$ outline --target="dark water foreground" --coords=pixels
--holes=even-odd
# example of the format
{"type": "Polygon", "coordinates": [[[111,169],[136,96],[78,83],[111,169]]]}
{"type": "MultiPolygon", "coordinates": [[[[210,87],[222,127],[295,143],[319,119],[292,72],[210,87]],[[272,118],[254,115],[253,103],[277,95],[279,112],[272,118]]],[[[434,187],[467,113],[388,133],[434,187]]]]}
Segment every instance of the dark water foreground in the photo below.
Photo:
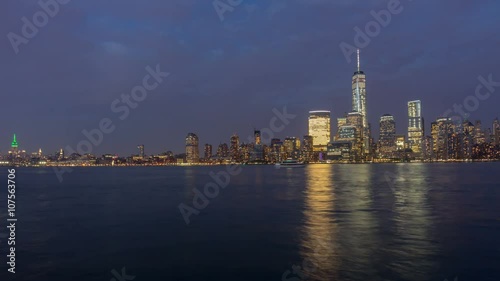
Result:
{"type": "Polygon", "coordinates": [[[214,198],[208,198],[208,206],[192,215],[188,226],[178,208],[181,202],[192,208],[193,191],[215,181],[208,173],[225,171],[227,167],[175,167],[75,168],[60,184],[52,169],[17,168],[16,229],[16,274],[8,274],[6,234],[7,169],[1,169],[0,214],[0,280],[76,281],[209,280],[446,280],[500,280],[500,162],[463,164],[312,165],[302,169],[276,169],[271,166],[244,166],[214,198]]]}

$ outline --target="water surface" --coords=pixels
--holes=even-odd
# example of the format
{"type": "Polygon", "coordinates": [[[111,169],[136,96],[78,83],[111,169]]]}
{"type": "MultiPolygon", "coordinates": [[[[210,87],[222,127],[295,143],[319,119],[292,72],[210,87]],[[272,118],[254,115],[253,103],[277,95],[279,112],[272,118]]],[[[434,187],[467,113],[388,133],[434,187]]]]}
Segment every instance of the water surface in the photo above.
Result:
{"type": "MultiPolygon", "coordinates": [[[[137,280],[443,280],[458,276],[460,280],[498,280],[500,276],[500,163],[472,163],[468,164],[402,164],[312,165],[302,169],[276,169],[271,166],[242,166],[239,174],[231,176],[230,180],[198,215],[191,215],[188,226],[179,210],[179,204],[193,205],[194,188],[201,189],[215,180],[209,174],[227,170],[225,166],[207,167],[142,167],[76,168],[60,183],[52,169],[30,168],[17,168],[17,259],[15,280],[72,281],[113,280],[112,270],[119,272],[123,269],[137,280]]],[[[6,271],[6,242],[0,238],[2,268],[0,279],[5,281],[6,271]]],[[[0,222],[5,226],[6,206],[1,204],[0,222]]],[[[6,186],[0,192],[1,202],[6,202],[6,186]]],[[[2,169],[0,177],[7,178],[6,169],[2,169]]]]}

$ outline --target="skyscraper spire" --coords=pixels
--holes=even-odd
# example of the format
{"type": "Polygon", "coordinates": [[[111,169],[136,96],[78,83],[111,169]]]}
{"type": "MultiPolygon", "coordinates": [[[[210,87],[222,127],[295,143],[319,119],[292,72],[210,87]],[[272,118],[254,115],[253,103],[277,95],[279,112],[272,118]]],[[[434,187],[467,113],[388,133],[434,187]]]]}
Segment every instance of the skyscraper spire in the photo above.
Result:
{"type": "Polygon", "coordinates": [[[362,127],[357,129],[361,132],[362,138],[362,144],[363,155],[368,155],[370,152],[370,130],[368,121],[367,117],[366,88],[366,77],[365,72],[361,71],[360,64],[360,49],[357,49],[357,69],[354,73],[352,80],[352,112],[356,112],[362,115],[362,127]]]}
{"type": "Polygon", "coordinates": [[[18,144],[16,138],[16,134],[14,134],[12,144],[11,142],[11,147],[13,148],[17,148],[18,146],[18,144]]]}
{"type": "Polygon", "coordinates": [[[357,49],[357,70],[359,73],[360,69],[360,51],[361,50],[357,49]]]}

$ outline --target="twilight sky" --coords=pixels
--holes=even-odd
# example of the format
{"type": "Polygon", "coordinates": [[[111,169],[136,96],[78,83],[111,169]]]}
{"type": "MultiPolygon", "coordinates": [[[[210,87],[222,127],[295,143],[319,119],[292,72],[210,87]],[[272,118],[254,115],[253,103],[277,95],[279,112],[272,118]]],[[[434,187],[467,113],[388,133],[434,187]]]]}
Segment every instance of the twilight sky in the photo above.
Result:
{"type": "MultiPolygon", "coordinates": [[[[0,67],[2,106],[0,114],[0,154],[8,150],[13,132],[17,134],[20,147],[31,153],[41,147],[46,154],[68,145],[75,148],[79,141],[86,139],[81,130],[97,129],[102,118],[109,118],[116,127],[115,131],[105,135],[101,144],[93,147],[93,153],[99,154],[111,152],[126,156],[137,152],[136,145],[144,143],[147,155],[169,150],[183,153],[185,136],[190,132],[198,134],[201,144],[227,142],[232,133],[238,133],[243,140],[256,128],[268,127],[274,108],[281,109],[286,106],[289,112],[298,116],[276,137],[301,136],[307,133],[308,110],[323,109],[332,110],[332,123],[351,108],[351,78],[355,68],[355,60],[348,63],[339,46],[343,41],[354,46],[355,26],[363,29],[373,18],[371,11],[387,10],[389,0],[244,0],[231,11],[225,12],[222,21],[210,0],[105,0],[73,0],[59,7],[59,11],[32,37],[19,44],[17,55],[7,35],[12,32],[22,37],[23,16],[33,23],[33,15],[42,9],[36,0],[3,0],[0,12],[0,67]],[[148,65],[154,68],[159,64],[162,71],[171,73],[123,120],[111,108],[112,102],[142,83],[148,65]]],[[[455,104],[463,104],[467,97],[474,94],[480,76],[492,75],[494,81],[500,81],[500,2],[493,0],[400,0],[402,12],[393,15],[390,21],[361,51],[361,65],[367,76],[367,108],[374,135],[378,138],[378,119],[385,113],[394,114],[399,134],[407,132],[406,101],[421,99],[427,130],[433,120],[455,104]]],[[[499,115],[500,86],[470,114],[470,120],[481,119],[485,127],[491,127],[492,120],[499,115]]]]}

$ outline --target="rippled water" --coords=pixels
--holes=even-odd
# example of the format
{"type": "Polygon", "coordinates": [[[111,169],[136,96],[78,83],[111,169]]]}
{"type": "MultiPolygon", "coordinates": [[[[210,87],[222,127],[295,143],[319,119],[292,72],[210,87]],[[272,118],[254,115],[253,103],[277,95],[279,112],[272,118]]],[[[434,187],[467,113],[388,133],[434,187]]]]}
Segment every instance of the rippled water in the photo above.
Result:
{"type": "MultiPolygon", "coordinates": [[[[60,184],[52,169],[17,169],[17,254],[15,280],[65,281],[70,280],[111,280],[115,277],[111,271],[124,272],[138,280],[433,280],[489,280],[499,280],[500,273],[500,163],[473,163],[469,164],[413,164],[311,165],[301,169],[276,169],[271,166],[242,166],[239,174],[231,176],[229,184],[196,215],[191,215],[189,226],[185,222],[178,208],[180,202],[193,207],[193,188],[203,189],[206,184],[214,181],[208,173],[225,171],[227,167],[179,167],[75,168],[60,184]]],[[[6,243],[0,236],[1,262],[0,281],[6,274],[6,243]]],[[[1,204],[0,224],[5,225],[6,206],[1,204]]],[[[6,202],[6,187],[1,189],[0,202],[6,202]]],[[[6,169],[1,171],[0,177],[7,178],[6,169]]]]}

